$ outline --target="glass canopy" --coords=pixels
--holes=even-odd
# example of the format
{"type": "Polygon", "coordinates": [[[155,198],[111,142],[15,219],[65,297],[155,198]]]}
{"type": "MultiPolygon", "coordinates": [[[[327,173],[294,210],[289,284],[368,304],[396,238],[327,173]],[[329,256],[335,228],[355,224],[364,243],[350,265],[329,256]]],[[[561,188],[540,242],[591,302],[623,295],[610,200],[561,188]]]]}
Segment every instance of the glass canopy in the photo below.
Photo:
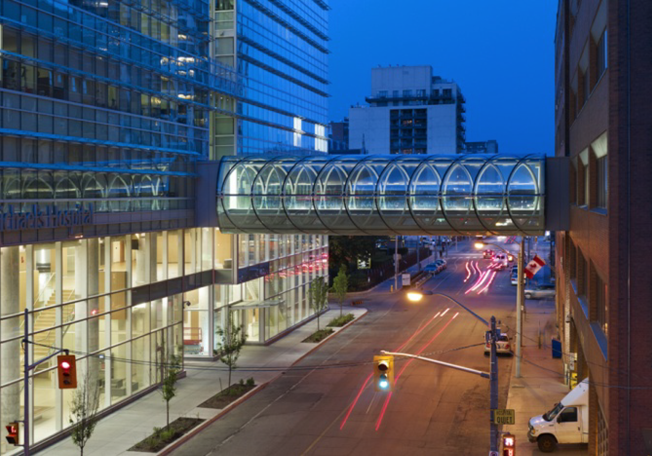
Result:
{"type": "Polygon", "coordinates": [[[224,232],[289,234],[296,233],[355,235],[425,234],[430,235],[453,234],[540,234],[544,233],[545,158],[541,156],[426,155],[346,156],[321,155],[305,157],[280,157],[272,158],[261,156],[223,157],[220,167],[217,192],[217,209],[219,226],[224,232]]]}

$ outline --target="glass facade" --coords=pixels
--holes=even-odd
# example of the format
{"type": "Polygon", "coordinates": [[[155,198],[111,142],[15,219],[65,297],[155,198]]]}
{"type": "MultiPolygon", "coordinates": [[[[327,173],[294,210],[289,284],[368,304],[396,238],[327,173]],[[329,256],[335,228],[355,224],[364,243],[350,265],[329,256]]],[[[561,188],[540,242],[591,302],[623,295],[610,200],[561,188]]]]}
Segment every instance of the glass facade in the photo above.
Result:
{"type": "Polygon", "coordinates": [[[481,232],[497,234],[535,234],[544,232],[545,159],[541,157],[465,156],[424,155],[420,156],[348,156],[265,158],[252,157],[223,159],[218,180],[218,209],[219,223],[223,230],[235,232],[276,233],[302,232],[306,233],[387,235],[395,233],[410,234],[440,234],[451,233],[474,234],[481,232]]]}
{"type": "MultiPolygon", "coordinates": [[[[22,375],[23,351],[19,346],[25,329],[24,309],[29,309],[28,330],[30,335],[29,360],[42,359],[61,348],[66,348],[77,356],[77,379],[87,378],[98,386],[101,410],[160,382],[160,353],[180,354],[183,347],[182,322],[182,293],[170,294],[155,300],[145,299],[136,292],[139,283],[157,280],[157,275],[165,266],[165,245],[157,243],[157,236],[167,237],[168,233],[149,233],[142,235],[110,237],[0,248],[0,419],[8,422],[22,418],[24,408],[22,375]]],[[[30,415],[34,442],[38,442],[68,426],[71,390],[58,390],[55,358],[41,364],[32,372],[30,385],[33,402],[30,415]]],[[[0,447],[3,454],[15,448],[5,444],[4,439],[0,447]]]]}
{"type": "MultiPolygon", "coordinates": [[[[26,324],[33,344],[28,350],[30,360],[43,358],[62,347],[77,355],[78,380],[86,377],[99,388],[101,410],[117,404],[160,383],[160,364],[168,354],[215,359],[217,329],[224,326],[229,312],[245,329],[249,343],[266,343],[314,315],[305,297],[311,280],[327,273],[327,237],[320,235],[231,235],[213,226],[197,226],[197,208],[198,166],[224,156],[275,153],[302,155],[326,152],[327,96],[327,4],[322,1],[260,0],[125,0],[112,2],[0,0],[0,246],[0,421],[21,419],[27,405],[36,444],[68,427],[71,391],[59,389],[52,359],[32,371],[32,403],[24,404],[21,384],[23,355],[20,344],[26,324]]],[[[1,438],[0,455],[17,451],[1,438]]]]}
{"type": "Polygon", "coordinates": [[[237,154],[263,154],[272,151],[277,153],[302,154],[313,151],[326,152],[328,61],[328,5],[310,0],[293,1],[283,0],[226,0],[216,2],[215,21],[216,27],[220,32],[214,43],[216,61],[227,66],[234,65],[242,84],[237,109],[237,126],[232,133],[239,139],[230,141],[227,134],[218,141],[218,156],[229,154],[230,146],[236,144],[237,154]]]}

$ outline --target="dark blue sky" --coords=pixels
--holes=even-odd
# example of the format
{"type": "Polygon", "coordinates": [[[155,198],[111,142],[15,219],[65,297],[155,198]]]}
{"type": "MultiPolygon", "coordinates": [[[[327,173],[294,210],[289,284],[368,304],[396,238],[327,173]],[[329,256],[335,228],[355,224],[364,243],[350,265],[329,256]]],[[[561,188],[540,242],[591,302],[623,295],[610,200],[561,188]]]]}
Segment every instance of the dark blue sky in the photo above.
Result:
{"type": "Polygon", "coordinates": [[[539,0],[331,0],[330,29],[331,40],[330,76],[331,84],[330,113],[331,120],[339,120],[347,115],[350,104],[363,103],[370,90],[370,69],[379,65],[432,65],[434,74],[458,82],[466,98],[467,141],[497,139],[501,153],[554,153],[554,36],[557,0],[539,0]]]}

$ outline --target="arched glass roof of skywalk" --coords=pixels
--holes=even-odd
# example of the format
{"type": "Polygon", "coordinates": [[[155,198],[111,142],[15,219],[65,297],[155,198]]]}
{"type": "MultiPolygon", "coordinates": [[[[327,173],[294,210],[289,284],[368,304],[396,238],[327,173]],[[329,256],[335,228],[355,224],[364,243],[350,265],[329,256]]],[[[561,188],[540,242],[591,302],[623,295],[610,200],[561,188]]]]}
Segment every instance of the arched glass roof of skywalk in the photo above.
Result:
{"type": "Polygon", "coordinates": [[[337,156],[323,155],[306,157],[283,157],[271,158],[262,156],[226,157],[222,159],[218,181],[217,211],[219,226],[226,232],[291,234],[296,233],[359,235],[416,234],[541,234],[544,230],[545,158],[536,156],[516,157],[503,156],[459,155],[452,156],[434,155],[337,156]]]}

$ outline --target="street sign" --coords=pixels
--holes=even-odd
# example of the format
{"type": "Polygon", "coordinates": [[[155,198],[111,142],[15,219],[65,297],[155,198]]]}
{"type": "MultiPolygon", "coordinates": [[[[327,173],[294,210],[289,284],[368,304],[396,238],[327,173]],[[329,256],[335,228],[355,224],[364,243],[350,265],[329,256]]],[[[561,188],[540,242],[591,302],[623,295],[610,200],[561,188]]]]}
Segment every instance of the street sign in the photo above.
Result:
{"type": "Polygon", "coordinates": [[[493,423],[503,425],[511,425],[515,424],[515,409],[493,409],[493,423]]]}
{"type": "Polygon", "coordinates": [[[406,273],[402,274],[402,285],[405,286],[410,286],[411,284],[411,274],[409,273],[406,273]]]}
{"type": "Polygon", "coordinates": [[[360,270],[366,270],[371,268],[371,256],[367,256],[367,257],[357,259],[357,269],[360,270]]]}

